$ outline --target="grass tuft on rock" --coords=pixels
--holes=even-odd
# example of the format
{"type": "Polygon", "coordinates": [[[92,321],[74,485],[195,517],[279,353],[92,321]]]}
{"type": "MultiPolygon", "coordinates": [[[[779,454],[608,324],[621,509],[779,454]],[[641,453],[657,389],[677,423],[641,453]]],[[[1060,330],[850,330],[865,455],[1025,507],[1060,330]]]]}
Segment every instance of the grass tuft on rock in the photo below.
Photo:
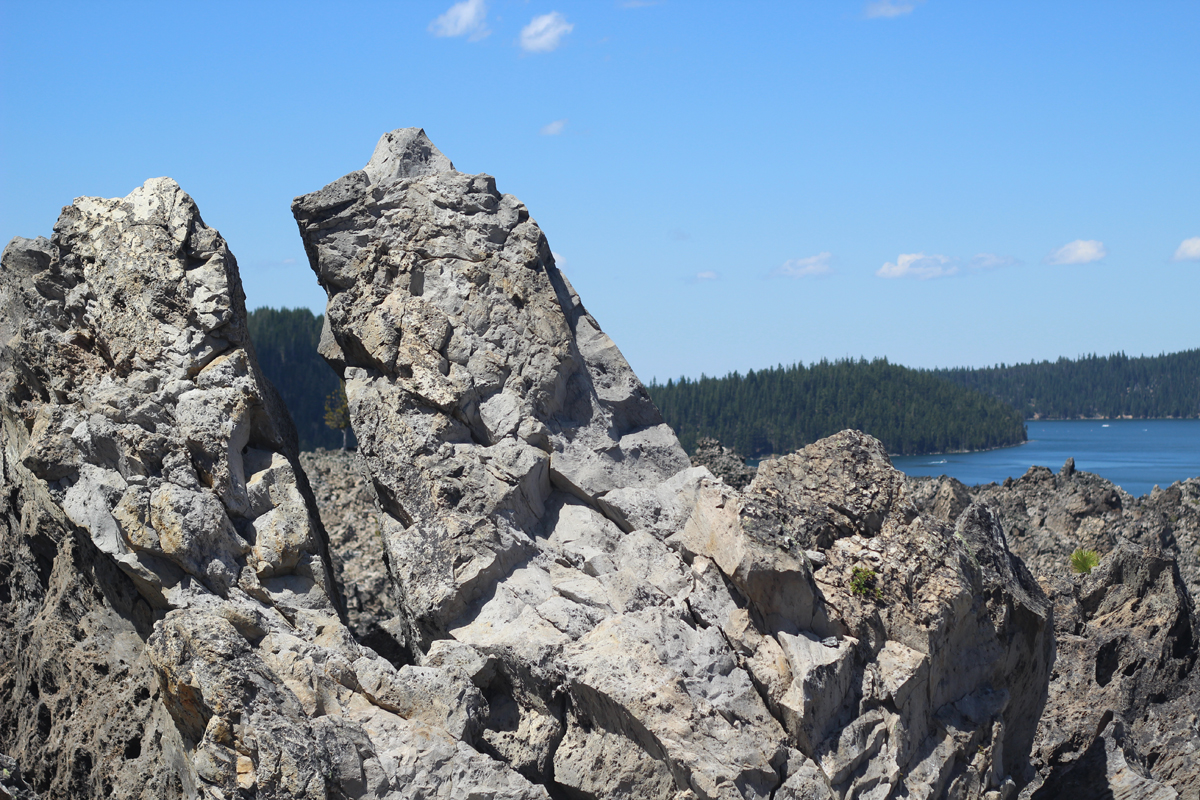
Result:
{"type": "Polygon", "coordinates": [[[1075,550],[1070,557],[1070,562],[1073,572],[1080,574],[1089,574],[1100,562],[1099,554],[1094,550],[1089,550],[1080,548],[1075,550]]]}
{"type": "Polygon", "coordinates": [[[857,567],[853,569],[850,584],[851,594],[874,600],[882,599],[882,590],[877,584],[877,573],[872,569],[857,567]]]}

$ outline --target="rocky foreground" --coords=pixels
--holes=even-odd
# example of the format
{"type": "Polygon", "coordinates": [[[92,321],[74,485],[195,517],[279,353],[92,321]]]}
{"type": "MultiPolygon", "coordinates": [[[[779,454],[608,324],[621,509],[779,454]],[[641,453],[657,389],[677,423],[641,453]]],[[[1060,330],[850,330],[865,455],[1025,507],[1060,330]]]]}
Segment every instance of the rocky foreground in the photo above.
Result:
{"type": "Polygon", "coordinates": [[[298,454],[289,417],[260,373],[247,334],[236,260],[185,193],[168,178],[149,181],[123,200],[80,199],[64,210],[51,239],[14,239],[0,271],[3,491],[0,495],[0,797],[671,798],[1095,797],[1197,797],[1197,628],[1181,550],[1114,528],[1100,568],[1081,580],[1063,572],[1057,555],[1106,504],[1081,489],[1086,514],[1046,504],[1087,478],[1033,475],[1022,497],[905,480],[876,440],[850,430],[763,465],[744,490],[691,463],[619,351],[581,304],[525,207],[486,175],[460,174],[419,130],[385,134],[367,166],[295,201],[293,208],[316,277],[330,297],[320,351],[345,380],[358,453],[298,454]]]}

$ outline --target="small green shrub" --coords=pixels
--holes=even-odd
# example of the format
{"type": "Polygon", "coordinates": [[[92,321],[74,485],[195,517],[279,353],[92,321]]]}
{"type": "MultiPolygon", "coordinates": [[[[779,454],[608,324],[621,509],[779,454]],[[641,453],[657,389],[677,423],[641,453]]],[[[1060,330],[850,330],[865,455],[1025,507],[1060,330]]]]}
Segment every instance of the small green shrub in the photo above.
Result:
{"type": "Polygon", "coordinates": [[[850,584],[850,589],[852,594],[870,599],[879,600],[882,596],[881,588],[877,584],[877,574],[873,569],[857,567],[853,569],[850,584]]]}
{"type": "Polygon", "coordinates": [[[1071,555],[1070,558],[1071,567],[1074,572],[1080,574],[1089,574],[1092,569],[1099,565],[1100,561],[1100,557],[1096,551],[1083,549],[1076,549],[1071,555]]]}

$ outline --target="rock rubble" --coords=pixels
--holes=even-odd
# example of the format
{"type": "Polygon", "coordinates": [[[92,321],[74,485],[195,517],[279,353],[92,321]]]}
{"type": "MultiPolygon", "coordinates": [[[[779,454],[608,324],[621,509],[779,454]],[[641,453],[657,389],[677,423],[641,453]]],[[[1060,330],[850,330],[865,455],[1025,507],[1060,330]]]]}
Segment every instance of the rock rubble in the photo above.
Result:
{"type": "Polygon", "coordinates": [[[753,479],[757,470],[746,465],[744,458],[732,449],[724,446],[718,440],[708,437],[702,437],[696,441],[695,451],[691,457],[691,465],[705,467],[716,477],[735,489],[745,489],[753,479]]]}

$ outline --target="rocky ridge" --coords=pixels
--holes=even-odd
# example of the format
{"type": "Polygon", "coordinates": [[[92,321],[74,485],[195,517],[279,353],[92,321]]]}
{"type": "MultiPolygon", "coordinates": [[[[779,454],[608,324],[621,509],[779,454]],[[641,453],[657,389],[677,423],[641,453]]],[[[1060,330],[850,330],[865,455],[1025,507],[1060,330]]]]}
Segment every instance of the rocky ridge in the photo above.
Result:
{"type": "Polygon", "coordinates": [[[1035,575],[1068,575],[1070,555],[1077,548],[1096,550],[1102,557],[1124,540],[1159,549],[1176,562],[1194,605],[1200,602],[1200,477],[1179,481],[1164,490],[1157,487],[1147,495],[1136,498],[1098,475],[1076,470],[1074,460],[1069,458],[1057,473],[1044,466],[1033,466],[1020,479],[969,487],[952,478],[908,478],[914,501],[925,511],[950,522],[971,502],[984,502],[998,511],[1009,537],[1011,550],[1021,557],[1035,575]]]}
{"type": "Polygon", "coordinates": [[[525,207],[486,175],[463,175],[415,128],[385,134],[367,166],[292,204],[311,265],[330,298],[320,351],[344,379],[359,452],[297,455],[291,424],[254,360],[234,257],[175,183],[158,178],[120,201],[82,198],[64,211],[51,240],[16,240],[5,250],[0,278],[3,452],[0,503],[0,748],[40,796],[454,798],[1003,798],[1054,791],[1103,764],[1106,787],[1187,795],[1189,730],[1168,714],[1136,722],[1134,710],[1183,703],[1196,647],[1191,602],[1169,560],[1141,550],[1107,560],[1087,584],[1038,583],[1009,548],[1003,512],[973,500],[947,521],[921,506],[933,494],[893,469],[879,441],[850,430],[764,464],[744,491],[691,464],[617,348],[581,304],[525,207]],[[1109,651],[1112,716],[1069,715],[1047,691],[1074,691],[1109,651]],[[1064,662],[1065,623],[1083,641],[1064,662]],[[1067,736],[1055,737],[1046,719],[1059,708],[1067,736]],[[1139,668],[1168,694],[1136,683],[1139,668]],[[1174,627],[1143,635],[1152,618],[1174,627]],[[1116,646],[1100,636],[1126,630],[1116,646]]]}
{"type": "Polygon", "coordinates": [[[572,797],[703,797],[872,796],[1006,793],[1029,777],[1027,754],[1050,666],[1048,604],[989,521],[955,532],[920,517],[877,441],[849,432],[785,458],[743,495],[689,462],[636,378],[555,265],[544,237],[519,201],[497,192],[493,178],[460,174],[417,130],[385,136],[369,164],[292,205],[313,267],[330,297],[321,352],[344,377],[361,465],[382,509],[384,548],[414,664],[470,664],[487,704],[478,747],[540,785],[572,797]],[[870,591],[857,589],[855,569],[876,574],[870,591]]]}
{"type": "Polygon", "coordinates": [[[1137,499],[1097,475],[1078,471],[1070,458],[1058,472],[1035,466],[1018,480],[969,488],[949,477],[907,479],[915,501],[924,511],[945,520],[957,519],[979,503],[996,510],[1013,548],[1030,567],[1054,604],[1056,653],[1047,702],[1030,757],[1039,774],[1021,795],[1040,799],[1057,797],[1200,798],[1200,673],[1195,669],[1200,630],[1195,617],[1200,549],[1200,479],[1185,480],[1137,499]],[[1086,576],[1072,574],[1068,556],[1078,547],[1098,551],[1101,564],[1086,576]]]}

